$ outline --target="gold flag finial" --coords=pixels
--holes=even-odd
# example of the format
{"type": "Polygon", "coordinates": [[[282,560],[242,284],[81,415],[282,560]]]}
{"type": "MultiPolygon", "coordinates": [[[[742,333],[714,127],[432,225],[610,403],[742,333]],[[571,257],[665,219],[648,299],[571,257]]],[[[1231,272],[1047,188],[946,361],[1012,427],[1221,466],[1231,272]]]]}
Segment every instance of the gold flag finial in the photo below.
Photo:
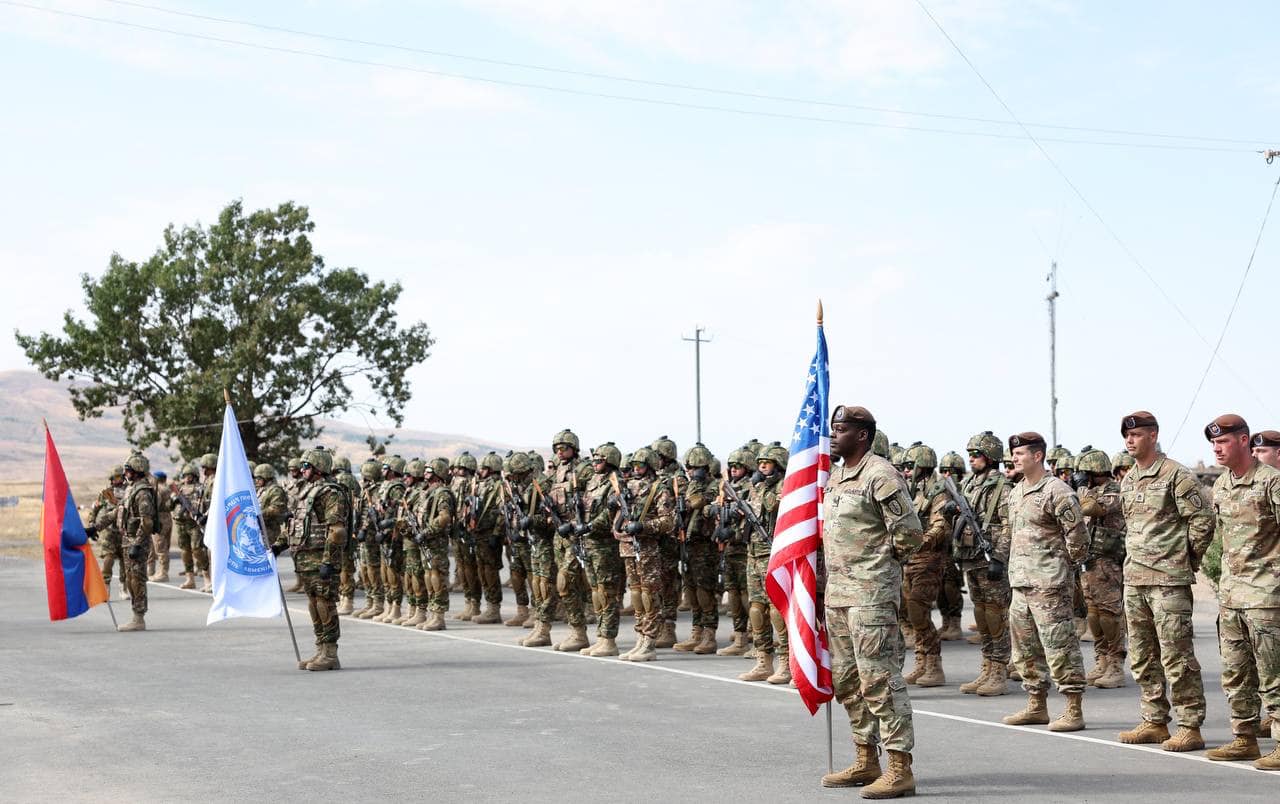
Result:
{"type": "Polygon", "coordinates": [[[223,391],[225,403],[229,406],[231,405],[231,400],[228,389],[224,387],[223,391]]]}
{"type": "Polygon", "coordinates": [[[817,305],[817,324],[822,327],[823,321],[823,308],[821,300],[819,298],[817,305]]]}

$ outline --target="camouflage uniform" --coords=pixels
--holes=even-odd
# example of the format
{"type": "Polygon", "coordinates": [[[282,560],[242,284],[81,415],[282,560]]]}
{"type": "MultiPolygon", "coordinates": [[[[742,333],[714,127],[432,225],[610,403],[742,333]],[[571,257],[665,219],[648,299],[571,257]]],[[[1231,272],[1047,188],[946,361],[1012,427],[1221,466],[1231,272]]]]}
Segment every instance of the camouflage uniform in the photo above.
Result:
{"type": "Polygon", "coordinates": [[[1097,658],[1107,657],[1119,663],[1125,657],[1125,631],[1123,601],[1123,566],[1126,529],[1120,493],[1120,484],[1112,479],[1104,483],[1080,490],[1079,497],[1088,536],[1088,558],[1081,578],[1090,628],[1095,637],[1094,652],[1097,658]]]}
{"type": "Polygon", "coordinates": [[[147,549],[158,526],[158,506],[155,488],[146,474],[146,469],[142,469],[125,491],[124,496],[116,510],[117,524],[121,547],[122,581],[130,596],[133,614],[138,617],[145,614],[148,608],[147,585],[145,566],[147,549]]]}
{"type": "MultiPolygon", "coordinates": [[[[557,532],[554,538],[554,547],[558,573],[556,577],[556,588],[564,608],[567,623],[575,630],[585,627],[585,614],[586,602],[583,591],[586,587],[585,569],[578,560],[571,531],[567,533],[557,532]]],[[[557,464],[546,489],[549,501],[563,525],[571,528],[575,518],[570,501],[571,496],[584,490],[579,478],[580,461],[576,456],[571,460],[557,464]]]]}
{"type": "Polygon", "coordinates": [[[345,487],[325,474],[332,469],[331,458],[320,450],[309,450],[304,457],[319,474],[300,485],[298,498],[287,531],[281,534],[292,553],[294,566],[306,593],[317,649],[317,657],[323,657],[327,646],[332,646],[333,658],[336,664],[336,646],[340,637],[340,620],[337,614],[338,588],[341,557],[346,546],[350,517],[345,487]]]}
{"type": "Polygon", "coordinates": [[[788,655],[787,632],[779,611],[772,604],[767,595],[764,582],[767,575],[768,563],[772,548],[772,538],[778,514],[779,501],[784,471],[780,466],[772,475],[752,484],[747,503],[765,531],[763,535],[750,528],[751,534],[747,550],[747,581],[749,605],[748,615],[753,644],[758,654],[773,655],[775,651],[775,638],[778,649],[784,656],[788,655]]]}
{"type": "Polygon", "coordinates": [[[469,620],[479,612],[479,602],[481,594],[476,553],[472,539],[465,526],[472,514],[468,500],[473,496],[476,482],[474,475],[479,463],[468,453],[463,453],[454,462],[455,475],[450,482],[450,489],[457,505],[457,512],[452,539],[455,567],[454,575],[462,590],[465,602],[464,609],[453,617],[459,620],[469,620]]]}
{"type": "Polygon", "coordinates": [[[532,576],[532,593],[536,621],[549,627],[554,619],[559,597],[556,587],[558,572],[557,560],[553,537],[555,532],[541,508],[542,500],[546,490],[545,479],[535,471],[522,488],[525,513],[531,517],[530,532],[530,564],[532,576]]]}
{"type": "Polygon", "coordinates": [[[401,545],[403,556],[402,584],[409,611],[403,613],[397,624],[416,625],[422,622],[424,618],[417,617],[419,610],[425,608],[427,595],[425,569],[419,544],[415,539],[415,529],[420,532],[419,519],[416,513],[421,505],[424,495],[423,463],[416,459],[408,463],[405,477],[406,489],[405,494],[396,512],[397,530],[402,534],[401,545]]]}
{"type": "Polygon", "coordinates": [[[153,551],[151,563],[155,565],[149,576],[149,580],[168,581],[170,560],[169,556],[173,527],[169,486],[158,477],[153,476],[151,482],[157,494],[159,522],[159,528],[153,539],[153,551]]]}
{"type": "MultiPolygon", "coordinates": [[[[728,595],[729,605],[728,614],[731,618],[734,634],[747,634],[750,627],[748,613],[749,600],[747,572],[748,558],[748,545],[751,537],[749,525],[741,518],[735,518],[729,528],[727,539],[722,546],[724,564],[723,583],[728,595]]],[[[744,499],[750,494],[751,483],[749,474],[736,481],[725,480],[733,485],[739,496],[744,499]]],[[[731,505],[724,494],[718,505],[731,505]]]]}
{"type": "MultiPolygon", "coordinates": [[[[378,621],[390,622],[394,618],[395,610],[401,607],[404,591],[402,584],[404,565],[403,533],[406,529],[398,519],[385,535],[381,544],[382,576],[386,606],[388,610],[378,621]]],[[[391,477],[382,482],[378,491],[378,504],[384,516],[392,520],[399,515],[400,503],[406,493],[406,488],[402,479],[391,477]]],[[[384,466],[393,461],[403,462],[402,458],[393,455],[384,466]]]]}
{"type": "MultiPolygon", "coordinates": [[[[343,551],[339,585],[340,613],[350,613],[351,602],[354,597],[358,579],[356,563],[360,545],[354,537],[347,540],[347,548],[343,551]]],[[[343,457],[334,472],[334,478],[347,489],[349,505],[354,514],[356,510],[356,502],[361,495],[361,485],[350,470],[350,461],[343,457]]],[[[353,514],[353,521],[357,521],[353,514]]]]}
{"type": "MultiPolygon", "coordinates": [[[[989,559],[980,549],[967,526],[961,532],[954,547],[958,565],[963,572],[973,606],[975,619],[982,639],[981,657],[993,666],[1008,664],[1011,652],[1008,618],[1012,593],[1006,574],[994,581],[988,577],[989,559]]],[[[1007,514],[1009,505],[1009,487],[1004,475],[993,460],[986,470],[969,475],[960,490],[985,529],[992,546],[992,557],[1007,566],[1009,559],[1009,535],[1007,514]]]]}
{"type": "Polygon", "coordinates": [[[884,745],[887,750],[909,753],[915,744],[910,701],[902,674],[903,642],[897,619],[902,586],[902,566],[923,544],[922,525],[912,505],[904,478],[887,460],[868,452],[855,466],[833,466],[826,488],[824,503],[823,553],[827,572],[825,612],[832,659],[833,695],[848,711],[854,743],[864,746],[884,745]]]}
{"type": "Polygon", "coordinates": [[[587,485],[583,497],[586,533],[581,536],[594,583],[593,598],[598,601],[597,638],[615,640],[619,629],[620,589],[625,574],[619,548],[619,541],[614,535],[613,525],[615,520],[616,504],[611,505],[615,484],[621,489],[616,473],[616,464],[622,458],[614,446],[605,472],[593,474],[587,485]]]}
{"type": "Polygon", "coordinates": [[[500,623],[500,608],[502,600],[502,586],[500,576],[503,563],[504,523],[501,514],[501,458],[492,452],[482,457],[481,466],[490,468],[491,474],[477,481],[475,493],[479,500],[479,508],[468,523],[477,561],[477,571],[481,594],[486,604],[486,610],[483,615],[477,614],[477,619],[487,623],[500,623]]]}
{"type": "Polygon", "coordinates": [[[184,467],[181,482],[176,485],[170,497],[170,505],[173,516],[173,527],[180,551],[184,575],[193,576],[196,572],[195,552],[197,545],[202,543],[202,529],[197,519],[203,503],[203,486],[196,478],[194,465],[189,464],[184,467]],[[192,507],[190,512],[184,504],[183,500],[192,507]]]}
{"type": "Polygon", "coordinates": [[[1125,609],[1132,671],[1142,691],[1141,713],[1144,720],[1158,725],[1169,722],[1170,700],[1166,693],[1166,677],[1179,726],[1198,729],[1204,720],[1206,706],[1200,665],[1194,654],[1192,618],[1194,570],[1212,538],[1213,518],[1193,473],[1161,453],[1146,470],[1135,465],[1121,481],[1121,494],[1127,529],[1124,574],[1125,609]]]}
{"type": "Polygon", "coordinates": [[[1009,614],[1013,661],[1022,676],[1024,690],[1033,695],[1041,695],[1047,690],[1050,674],[1060,693],[1079,694],[1084,692],[1085,673],[1072,611],[1075,566],[1084,560],[1087,548],[1084,520],[1076,494],[1062,481],[1045,473],[1035,484],[1021,479],[1009,493],[1010,553],[1008,575],[1013,594],[1009,614]]]}
{"type": "Polygon", "coordinates": [[[385,600],[385,590],[382,571],[382,551],[377,539],[377,516],[375,501],[380,482],[377,478],[379,469],[375,462],[367,475],[363,465],[361,488],[355,503],[357,530],[356,537],[359,543],[360,569],[364,582],[366,606],[357,614],[362,620],[382,613],[385,600]]]}
{"type": "Polygon", "coordinates": [[[1260,705],[1271,719],[1271,736],[1280,738],[1280,559],[1280,471],[1254,460],[1250,469],[1237,479],[1230,470],[1224,471],[1214,483],[1213,496],[1217,532],[1223,538],[1222,573],[1218,589],[1219,604],[1218,629],[1223,666],[1222,686],[1227,698],[1233,734],[1244,736],[1258,736],[1260,705]]]}
{"type": "Polygon", "coordinates": [[[634,476],[626,482],[630,511],[641,527],[640,533],[631,535],[630,540],[619,545],[623,559],[634,566],[634,574],[639,582],[639,596],[634,599],[637,634],[651,642],[656,641],[664,625],[664,596],[666,589],[660,543],[661,539],[672,534],[675,527],[674,497],[669,483],[665,483],[650,470],[642,477],[634,476]]]}
{"type": "Polygon", "coordinates": [[[267,546],[277,543],[280,539],[281,528],[286,522],[289,512],[287,494],[280,484],[271,479],[266,473],[275,474],[269,465],[261,464],[255,471],[255,476],[264,478],[264,482],[256,491],[261,517],[267,531],[263,535],[267,546]],[[265,466],[266,472],[258,474],[265,466]]]}
{"type": "Polygon", "coordinates": [[[445,627],[443,616],[449,609],[448,568],[449,537],[452,532],[456,508],[456,501],[450,488],[446,483],[448,462],[441,458],[434,461],[426,490],[417,497],[417,506],[414,512],[418,519],[423,537],[420,553],[425,572],[426,595],[425,604],[429,612],[429,619],[418,626],[424,630],[441,630],[445,627]]]}
{"type": "Polygon", "coordinates": [[[203,539],[204,524],[207,520],[212,500],[217,458],[215,454],[207,454],[201,457],[201,465],[203,476],[200,482],[200,488],[197,504],[197,511],[201,519],[198,529],[192,536],[192,546],[197,574],[203,575],[206,580],[204,591],[211,591],[210,552],[203,539]]]}
{"type": "MultiPolygon", "coordinates": [[[[104,581],[109,589],[115,562],[121,559],[121,538],[117,523],[117,512],[126,490],[124,483],[123,469],[118,467],[108,478],[111,484],[100,492],[89,514],[89,523],[97,529],[99,558],[102,562],[102,572],[104,581]]],[[[123,561],[121,567],[121,577],[124,578],[123,561]]]]}
{"type": "MultiPolygon", "coordinates": [[[[903,598],[906,604],[906,615],[914,636],[915,659],[917,668],[938,663],[927,658],[941,655],[941,642],[938,631],[932,620],[932,608],[939,596],[949,544],[950,531],[946,518],[939,512],[950,499],[944,486],[934,474],[930,473],[913,481],[913,504],[919,519],[927,524],[921,549],[912,556],[903,568],[903,598]]],[[[907,461],[915,459],[921,452],[917,446],[908,451],[907,461]]]]}
{"type": "Polygon", "coordinates": [[[689,450],[685,459],[686,466],[690,468],[690,479],[685,483],[683,505],[685,512],[685,549],[687,557],[686,582],[691,591],[691,617],[694,633],[688,642],[681,644],[692,650],[703,640],[710,640],[709,644],[713,644],[719,619],[717,590],[720,553],[712,539],[716,521],[706,513],[716,494],[716,483],[711,480],[709,470],[711,455],[705,447],[699,444],[689,450]]]}
{"type": "Polygon", "coordinates": [[[531,564],[531,548],[527,530],[520,523],[528,514],[523,506],[521,493],[511,475],[528,475],[530,463],[524,453],[510,453],[504,461],[504,474],[509,478],[501,488],[503,503],[509,507],[513,521],[507,524],[505,535],[509,551],[509,580],[517,605],[517,614],[505,624],[512,626],[522,625],[529,619],[530,591],[532,573],[531,564]]]}

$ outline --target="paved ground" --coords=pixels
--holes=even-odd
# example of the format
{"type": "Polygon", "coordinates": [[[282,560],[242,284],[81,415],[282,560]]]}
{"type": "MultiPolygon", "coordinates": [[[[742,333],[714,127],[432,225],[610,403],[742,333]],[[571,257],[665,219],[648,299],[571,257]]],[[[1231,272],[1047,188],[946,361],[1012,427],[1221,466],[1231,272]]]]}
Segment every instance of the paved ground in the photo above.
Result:
{"type": "MultiPolygon", "coordinates": [[[[791,689],[735,681],[747,660],[662,653],[658,662],[638,665],[513,646],[523,629],[453,623],[442,635],[344,619],[340,673],[298,672],[283,621],[240,620],[204,627],[209,597],[152,583],[147,633],[116,634],[104,606],[70,622],[48,623],[42,569],[35,561],[2,561],[0,573],[0,797],[7,801],[379,800],[460,795],[478,799],[569,800],[852,800],[853,791],[824,791],[817,783],[827,764],[825,717],[810,718],[791,689]]],[[[976,646],[946,642],[944,654],[949,686],[912,692],[916,715],[918,794],[943,800],[1132,801],[1278,801],[1280,778],[1242,764],[1210,763],[1201,754],[1171,755],[1149,747],[1120,747],[1114,735],[1136,721],[1137,688],[1088,692],[1084,701],[1089,730],[1071,735],[1001,725],[998,719],[1023,703],[1019,689],[1002,698],[962,697],[955,688],[977,668],[976,646]]],[[[1212,746],[1229,738],[1213,631],[1212,603],[1197,606],[1197,648],[1210,698],[1206,737],[1212,746]]],[[[836,767],[850,759],[847,722],[839,708],[834,712],[836,767]]],[[[304,647],[310,640],[304,600],[295,594],[289,601],[304,647]]],[[[630,619],[623,619],[622,647],[632,643],[630,619]]],[[[117,617],[127,617],[128,603],[115,602],[117,617]]],[[[1061,697],[1050,696],[1051,710],[1061,709],[1061,697]]]]}

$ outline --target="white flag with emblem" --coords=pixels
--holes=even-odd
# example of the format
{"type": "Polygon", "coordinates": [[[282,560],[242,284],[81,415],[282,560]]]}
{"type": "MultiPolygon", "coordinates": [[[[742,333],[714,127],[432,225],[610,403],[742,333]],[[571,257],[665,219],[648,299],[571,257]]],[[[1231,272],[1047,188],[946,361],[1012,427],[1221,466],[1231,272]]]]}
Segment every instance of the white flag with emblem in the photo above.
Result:
{"type": "Polygon", "coordinates": [[[204,538],[204,542],[210,553],[210,565],[213,577],[213,601],[206,624],[235,617],[279,617],[282,613],[281,595],[274,556],[266,545],[255,487],[244,451],[233,408],[227,405],[204,538]]]}

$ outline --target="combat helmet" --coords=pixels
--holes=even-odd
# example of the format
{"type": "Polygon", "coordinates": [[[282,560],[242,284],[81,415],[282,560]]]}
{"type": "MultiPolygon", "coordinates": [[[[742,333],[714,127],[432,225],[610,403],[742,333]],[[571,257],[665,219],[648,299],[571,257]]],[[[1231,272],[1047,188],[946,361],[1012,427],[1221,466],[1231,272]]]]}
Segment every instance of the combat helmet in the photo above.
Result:
{"type": "Polygon", "coordinates": [[[123,466],[139,474],[144,475],[150,472],[150,463],[146,456],[140,452],[133,452],[125,462],[123,466]]]}
{"type": "Polygon", "coordinates": [[[755,453],[753,449],[746,447],[742,447],[731,452],[728,457],[728,463],[730,467],[737,465],[748,469],[754,468],[755,462],[755,453]]]}
{"type": "Polygon", "coordinates": [[[789,452],[781,445],[779,441],[775,441],[767,445],[756,460],[759,461],[769,460],[774,462],[780,472],[785,472],[789,457],[789,452]]]}
{"type": "Polygon", "coordinates": [[[327,449],[322,446],[316,446],[305,451],[301,457],[301,464],[308,464],[318,472],[323,475],[327,475],[331,473],[333,465],[332,455],[327,449]]]}
{"type": "Polygon", "coordinates": [[[1046,462],[1056,468],[1058,463],[1064,459],[1072,457],[1071,451],[1059,444],[1048,451],[1046,458],[1046,462]]]}
{"type": "Polygon", "coordinates": [[[553,439],[551,446],[554,451],[558,446],[563,444],[572,447],[575,451],[579,451],[580,447],[580,442],[578,436],[568,429],[564,429],[556,434],[553,439]]]}
{"type": "Polygon", "coordinates": [[[913,463],[915,468],[926,468],[931,470],[936,469],[938,464],[936,452],[932,448],[917,441],[910,447],[905,450],[904,463],[913,463]]]}
{"type": "Polygon", "coordinates": [[[1131,453],[1126,450],[1120,450],[1112,459],[1112,463],[1113,469],[1126,468],[1130,468],[1135,465],[1135,461],[1131,453]]]}
{"type": "Polygon", "coordinates": [[[741,447],[750,453],[751,458],[747,465],[754,467],[757,457],[766,445],[762,444],[758,439],[753,438],[741,447]]]}
{"type": "Polygon", "coordinates": [[[509,474],[518,475],[528,472],[533,467],[526,453],[519,452],[513,452],[506,460],[504,467],[509,474]]]}
{"type": "Polygon", "coordinates": [[[371,457],[362,463],[360,472],[363,480],[370,481],[375,481],[379,479],[380,473],[380,463],[371,457]]]}
{"type": "Polygon", "coordinates": [[[1004,446],[1001,440],[989,430],[978,434],[970,438],[966,446],[966,452],[978,452],[985,456],[992,465],[996,464],[1002,461],[1004,453],[1004,446]]]}
{"type": "Polygon", "coordinates": [[[397,453],[383,460],[383,467],[391,471],[401,475],[405,474],[406,464],[406,460],[397,453]]]}
{"type": "Polygon", "coordinates": [[[204,469],[216,470],[218,458],[215,453],[206,453],[199,458],[199,465],[204,469]]]}
{"type": "Polygon", "coordinates": [[[709,467],[709,473],[712,478],[722,478],[722,465],[720,460],[713,456],[711,459],[709,467]]]}
{"type": "Polygon", "coordinates": [[[697,443],[687,451],[684,460],[684,464],[689,467],[698,468],[710,468],[713,457],[711,452],[701,442],[697,443]]]}
{"type": "Polygon", "coordinates": [[[480,467],[489,469],[493,473],[500,473],[502,470],[502,458],[494,451],[490,451],[482,457],[479,463],[480,467]]]}
{"type": "Polygon", "coordinates": [[[966,474],[966,465],[964,459],[957,453],[953,451],[949,451],[940,459],[940,469],[949,469],[960,475],[966,474]]]}
{"type": "Polygon", "coordinates": [[[587,461],[583,461],[578,464],[576,471],[576,477],[578,482],[584,485],[590,480],[594,473],[593,463],[587,461]]]}
{"type": "Polygon", "coordinates": [[[431,460],[427,467],[432,475],[438,478],[443,482],[448,483],[449,477],[450,462],[445,457],[438,457],[431,460]]]}
{"type": "Polygon", "coordinates": [[[897,467],[901,467],[904,463],[906,450],[901,447],[897,442],[893,442],[888,445],[889,457],[890,463],[897,467]]]}
{"type": "Polygon", "coordinates": [[[629,462],[630,465],[645,465],[654,470],[658,468],[658,454],[648,447],[640,447],[632,453],[629,462]]]}
{"type": "Polygon", "coordinates": [[[334,470],[337,472],[342,472],[351,473],[351,460],[345,456],[341,457],[337,457],[334,461],[334,470]]]}
{"type": "Polygon", "coordinates": [[[678,460],[678,451],[675,442],[665,435],[656,438],[650,446],[653,451],[666,460],[673,462],[678,460]]]}
{"type": "Polygon", "coordinates": [[[179,473],[179,477],[189,475],[193,477],[198,477],[199,472],[196,466],[193,462],[188,461],[182,465],[179,473]]]}
{"type": "Polygon", "coordinates": [[[405,473],[410,476],[416,479],[423,479],[425,476],[426,466],[425,462],[418,458],[414,458],[406,463],[405,468],[405,473]]]}
{"type": "Polygon", "coordinates": [[[478,460],[468,452],[464,450],[455,460],[453,465],[470,472],[475,472],[478,468],[478,460]]]}
{"type": "Polygon", "coordinates": [[[256,466],[252,473],[254,478],[262,479],[268,481],[274,481],[276,474],[274,467],[270,464],[265,462],[256,466]]]}
{"type": "Polygon", "coordinates": [[[608,465],[616,469],[622,465],[622,455],[620,451],[616,446],[614,442],[607,442],[598,447],[593,452],[592,457],[592,461],[602,460],[608,465]]]}
{"type": "Polygon", "coordinates": [[[1103,450],[1091,449],[1084,452],[1075,459],[1075,467],[1077,471],[1108,475],[1111,473],[1112,467],[1110,459],[1103,450]]]}
{"type": "Polygon", "coordinates": [[[888,437],[883,431],[877,427],[873,440],[872,447],[872,452],[876,455],[886,459],[890,459],[890,445],[888,437]]]}
{"type": "Polygon", "coordinates": [[[295,470],[300,468],[301,459],[297,457],[289,458],[286,465],[289,471],[295,470]]]}
{"type": "Polygon", "coordinates": [[[124,475],[124,465],[116,465],[111,468],[107,477],[109,483],[113,481],[117,478],[123,479],[124,475]]]}

